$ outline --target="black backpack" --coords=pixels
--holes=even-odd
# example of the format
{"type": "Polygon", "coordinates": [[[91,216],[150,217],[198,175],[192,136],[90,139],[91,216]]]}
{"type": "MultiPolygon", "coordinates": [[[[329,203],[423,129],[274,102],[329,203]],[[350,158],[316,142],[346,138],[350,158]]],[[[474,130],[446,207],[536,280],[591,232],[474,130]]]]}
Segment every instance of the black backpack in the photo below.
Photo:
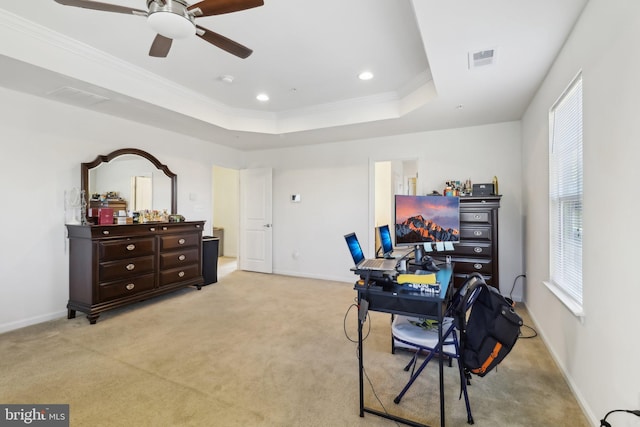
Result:
{"type": "Polygon", "coordinates": [[[522,318],[515,312],[513,301],[501,295],[497,289],[488,285],[479,274],[474,273],[474,282],[459,300],[455,315],[460,332],[460,351],[462,362],[466,371],[483,377],[503,360],[515,345],[520,333],[520,328],[523,324],[522,318]]]}

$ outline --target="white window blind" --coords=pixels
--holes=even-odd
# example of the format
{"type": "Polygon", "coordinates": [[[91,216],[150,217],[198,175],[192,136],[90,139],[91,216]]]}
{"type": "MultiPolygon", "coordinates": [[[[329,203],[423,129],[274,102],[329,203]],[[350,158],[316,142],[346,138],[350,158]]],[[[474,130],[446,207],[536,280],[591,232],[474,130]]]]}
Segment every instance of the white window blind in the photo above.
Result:
{"type": "Polygon", "coordinates": [[[552,284],[563,291],[577,305],[582,306],[582,242],[583,230],[582,226],[583,192],[583,149],[582,133],[583,127],[582,96],[582,75],[577,77],[550,110],[549,207],[550,221],[550,279],[552,284]]]}

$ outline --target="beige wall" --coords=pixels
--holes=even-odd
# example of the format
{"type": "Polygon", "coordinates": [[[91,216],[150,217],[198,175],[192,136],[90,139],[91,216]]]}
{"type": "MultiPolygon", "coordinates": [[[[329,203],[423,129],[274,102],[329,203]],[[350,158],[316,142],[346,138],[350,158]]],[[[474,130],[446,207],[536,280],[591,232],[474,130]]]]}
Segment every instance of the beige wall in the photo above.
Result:
{"type": "MultiPolygon", "coordinates": [[[[633,364],[640,353],[640,345],[637,339],[637,302],[640,298],[640,291],[633,267],[637,262],[640,228],[632,226],[637,204],[634,193],[640,174],[637,163],[640,158],[640,130],[638,118],[640,59],[635,53],[640,39],[640,2],[628,0],[591,0],[522,120],[523,144],[524,199],[526,226],[526,302],[538,329],[595,426],[610,409],[636,409],[640,407],[640,374],[633,364]],[[583,299],[585,318],[577,318],[541,283],[549,277],[548,201],[548,110],[580,70],[583,75],[584,143],[584,182],[583,299]]],[[[638,417],[615,416],[615,426],[638,426],[638,417]]]]}
{"type": "Polygon", "coordinates": [[[107,154],[117,149],[131,147],[142,149],[152,154],[178,175],[178,212],[191,220],[206,220],[205,233],[210,233],[212,210],[211,171],[213,163],[240,168],[243,158],[236,151],[154,128],[0,88],[0,133],[2,140],[0,159],[0,189],[4,201],[0,213],[0,220],[4,225],[0,250],[0,274],[2,281],[0,288],[0,332],[66,315],[66,305],[68,297],[68,242],[66,238],[64,203],[64,192],[80,185],[80,163],[92,161],[100,154],[107,154]]]}
{"type": "MultiPolygon", "coordinates": [[[[503,194],[499,230],[501,288],[508,294],[515,277],[523,272],[521,189],[521,129],[518,121],[490,125],[335,143],[308,147],[283,149],[246,153],[247,167],[270,167],[274,169],[274,271],[278,273],[350,281],[354,278],[349,269],[352,264],[342,235],[356,231],[366,255],[373,256],[375,250],[374,229],[375,225],[374,164],[379,161],[417,160],[419,180],[418,194],[426,194],[435,189],[442,191],[446,180],[471,178],[473,182],[490,182],[494,174],[500,178],[500,190],[503,194]],[[302,203],[294,204],[288,202],[289,194],[302,193],[302,203]]],[[[514,290],[513,297],[519,300],[522,295],[522,288],[519,284],[514,290]]]]}

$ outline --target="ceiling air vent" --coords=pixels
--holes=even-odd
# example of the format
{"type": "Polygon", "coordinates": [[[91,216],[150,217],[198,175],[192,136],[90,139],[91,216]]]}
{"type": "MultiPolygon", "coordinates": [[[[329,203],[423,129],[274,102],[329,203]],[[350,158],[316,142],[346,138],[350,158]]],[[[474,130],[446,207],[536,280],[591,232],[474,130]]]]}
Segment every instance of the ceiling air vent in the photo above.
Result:
{"type": "Polygon", "coordinates": [[[67,103],[82,107],[88,107],[109,100],[109,98],[89,92],[79,89],[67,86],[51,91],[47,95],[58,101],[67,103]]]}
{"type": "Polygon", "coordinates": [[[494,49],[485,50],[468,53],[469,63],[469,69],[485,66],[491,65],[495,63],[496,55],[496,50],[494,49]]]}

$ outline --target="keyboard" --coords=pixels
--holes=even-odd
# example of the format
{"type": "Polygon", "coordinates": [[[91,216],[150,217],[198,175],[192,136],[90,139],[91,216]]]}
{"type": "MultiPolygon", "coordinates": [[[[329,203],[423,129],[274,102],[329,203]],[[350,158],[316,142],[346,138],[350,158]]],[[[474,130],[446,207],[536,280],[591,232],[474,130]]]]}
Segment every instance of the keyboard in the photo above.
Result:
{"type": "Polygon", "coordinates": [[[386,259],[368,259],[360,265],[359,268],[380,268],[382,267],[385,260],[386,259]]]}

